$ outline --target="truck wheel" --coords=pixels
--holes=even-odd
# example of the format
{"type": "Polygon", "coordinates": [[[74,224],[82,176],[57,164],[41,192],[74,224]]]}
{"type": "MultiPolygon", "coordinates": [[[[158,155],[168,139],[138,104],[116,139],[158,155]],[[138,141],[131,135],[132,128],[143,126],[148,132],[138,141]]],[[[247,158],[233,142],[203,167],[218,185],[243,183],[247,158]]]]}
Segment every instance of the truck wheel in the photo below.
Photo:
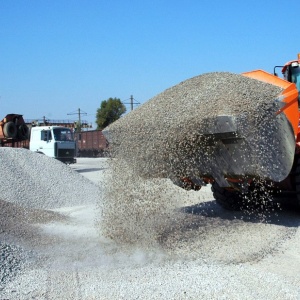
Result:
{"type": "Polygon", "coordinates": [[[300,207],[300,158],[298,158],[296,167],[295,176],[295,184],[296,188],[297,200],[298,207],[300,207]]]}
{"type": "Polygon", "coordinates": [[[17,136],[21,139],[23,140],[27,140],[29,137],[29,129],[27,125],[25,124],[21,124],[20,126],[19,124],[17,136]]]}
{"type": "Polygon", "coordinates": [[[5,137],[10,138],[15,138],[17,134],[17,128],[15,124],[12,121],[8,121],[10,122],[5,123],[3,127],[3,132],[5,137]]]}
{"type": "Polygon", "coordinates": [[[212,185],[211,189],[213,193],[213,195],[217,203],[222,207],[228,210],[233,210],[238,211],[242,210],[244,206],[243,203],[243,195],[236,191],[231,191],[226,189],[219,186],[215,181],[212,185]]]}
{"type": "MultiPolygon", "coordinates": [[[[232,191],[221,187],[215,182],[212,185],[212,191],[217,203],[221,206],[226,209],[233,210],[258,211],[273,208],[275,204],[274,199],[274,190],[266,185],[263,181],[257,180],[253,180],[250,185],[247,192],[243,194],[243,193],[233,190],[232,191]]],[[[299,198],[300,200],[300,160],[299,162],[299,198]]]]}

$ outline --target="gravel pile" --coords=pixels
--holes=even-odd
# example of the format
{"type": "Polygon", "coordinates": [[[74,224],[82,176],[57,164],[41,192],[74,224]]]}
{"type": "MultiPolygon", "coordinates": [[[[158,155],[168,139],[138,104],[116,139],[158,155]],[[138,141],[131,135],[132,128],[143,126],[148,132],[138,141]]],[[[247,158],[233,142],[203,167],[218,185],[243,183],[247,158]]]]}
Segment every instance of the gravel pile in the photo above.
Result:
{"type": "Polygon", "coordinates": [[[52,158],[29,151],[25,149],[0,148],[0,163],[2,175],[0,178],[0,195],[3,200],[17,204],[21,206],[39,209],[53,209],[65,206],[71,206],[91,203],[95,203],[98,197],[96,196],[100,189],[94,184],[79,174],[75,172],[68,166],[52,158]]]}
{"type": "Polygon", "coordinates": [[[0,186],[0,193],[1,197],[0,204],[0,291],[6,283],[14,277],[28,265],[30,261],[34,261],[31,249],[37,246],[51,244],[51,237],[46,239],[34,224],[40,224],[57,221],[67,221],[66,217],[59,213],[48,210],[68,206],[86,205],[90,203],[95,203],[99,197],[99,187],[88,180],[78,173],[73,171],[70,167],[52,158],[32,152],[26,149],[0,148],[0,165],[1,169],[0,186]]]}

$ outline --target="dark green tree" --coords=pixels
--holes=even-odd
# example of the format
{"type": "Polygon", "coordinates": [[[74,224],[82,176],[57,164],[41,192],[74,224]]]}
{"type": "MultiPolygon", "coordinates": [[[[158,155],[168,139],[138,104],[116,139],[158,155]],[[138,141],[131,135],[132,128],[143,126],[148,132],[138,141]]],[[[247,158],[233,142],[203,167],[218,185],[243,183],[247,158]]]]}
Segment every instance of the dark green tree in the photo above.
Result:
{"type": "Polygon", "coordinates": [[[97,129],[102,129],[120,118],[122,114],[126,113],[126,108],[119,98],[109,98],[108,100],[104,100],[101,102],[101,106],[97,110],[96,119],[97,129]]]}

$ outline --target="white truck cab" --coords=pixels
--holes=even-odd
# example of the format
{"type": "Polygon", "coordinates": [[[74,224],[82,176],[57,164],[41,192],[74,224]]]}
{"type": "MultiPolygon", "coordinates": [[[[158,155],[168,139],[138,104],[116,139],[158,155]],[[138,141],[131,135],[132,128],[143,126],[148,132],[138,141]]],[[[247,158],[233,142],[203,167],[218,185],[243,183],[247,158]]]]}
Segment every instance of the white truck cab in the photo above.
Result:
{"type": "Polygon", "coordinates": [[[76,163],[76,143],[74,140],[73,133],[71,129],[66,127],[58,126],[40,126],[36,127],[32,127],[30,135],[30,143],[29,148],[31,151],[35,151],[57,159],[65,163],[76,163]]]}

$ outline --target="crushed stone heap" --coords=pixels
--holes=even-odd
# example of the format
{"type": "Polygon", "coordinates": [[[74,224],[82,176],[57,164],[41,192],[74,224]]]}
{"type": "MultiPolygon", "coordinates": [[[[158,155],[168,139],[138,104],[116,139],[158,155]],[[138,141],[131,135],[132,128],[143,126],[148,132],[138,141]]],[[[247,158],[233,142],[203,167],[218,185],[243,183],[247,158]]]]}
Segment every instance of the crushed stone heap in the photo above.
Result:
{"type": "Polygon", "coordinates": [[[24,207],[42,209],[54,209],[66,206],[82,205],[88,203],[93,203],[96,201],[95,197],[99,192],[99,188],[90,181],[78,173],[73,171],[70,167],[52,158],[25,149],[17,148],[0,147],[0,164],[1,168],[0,189],[1,200],[14,203],[24,207]]]}

